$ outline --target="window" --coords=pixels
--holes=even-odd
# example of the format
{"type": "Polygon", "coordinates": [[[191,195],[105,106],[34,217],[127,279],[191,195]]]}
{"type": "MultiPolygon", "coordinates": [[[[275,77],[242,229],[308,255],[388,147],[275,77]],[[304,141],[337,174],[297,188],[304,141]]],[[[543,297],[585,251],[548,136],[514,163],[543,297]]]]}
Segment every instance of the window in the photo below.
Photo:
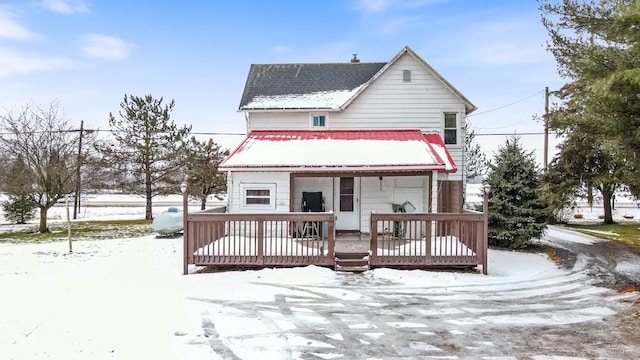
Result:
{"type": "Polygon", "coordinates": [[[454,145],[458,143],[458,138],[457,113],[444,113],[444,144],[454,145]]]}
{"type": "Polygon", "coordinates": [[[325,127],[326,125],[326,120],[325,116],[321,115],[316,115],[314,116],[313,117],[313,126],[316,127],[325,127]]]}
{"type": "Polygon", "coordinates": [[[275,198],[276,188],[275,184],[241,184],[242,208],[249,209],[275,209],[275,198]]]}
{"type": "Polygon", "coordinates": [[[327,114],[325,113],[319,113],[321,114],[315,113],[317,114],[311,114],[311,127],[314,128],[326,128],[327,124],[327,114]]]}
{"type": "Polygon", "coordinates": [[[344,178],[340,178],[340,212],[354,212],[354,178],[352,177],[344,178]]]}
{"type": "Polygon", "coordinates": [[[411,82],[411,71],[409,70],[403,70],[403,82],[411,82]]]}

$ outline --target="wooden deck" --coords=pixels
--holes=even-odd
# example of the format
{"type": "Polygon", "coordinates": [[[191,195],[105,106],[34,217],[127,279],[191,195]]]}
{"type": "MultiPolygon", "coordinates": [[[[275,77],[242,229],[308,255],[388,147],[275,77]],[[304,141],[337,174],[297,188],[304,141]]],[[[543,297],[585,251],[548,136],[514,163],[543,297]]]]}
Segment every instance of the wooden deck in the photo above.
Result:
{"type": "Polygon", "coordinates": [[[486,213],[470,212],[461,214],[405,213],[371,213],[370,228],[376,230],[369,234],[336,236],[334,215],[330,213],[279,213],[257,214],[232,214],[201,212],[186,214],[184,228],[184,273],[188,273],[188,264],[203,265],[250,267],[297,266],[314,265],[336,267],[336,254],[366,254],[366,267],[405,267],[424,268],[444,266],[482,266],[483,273],[487,273],[486,213]]]}

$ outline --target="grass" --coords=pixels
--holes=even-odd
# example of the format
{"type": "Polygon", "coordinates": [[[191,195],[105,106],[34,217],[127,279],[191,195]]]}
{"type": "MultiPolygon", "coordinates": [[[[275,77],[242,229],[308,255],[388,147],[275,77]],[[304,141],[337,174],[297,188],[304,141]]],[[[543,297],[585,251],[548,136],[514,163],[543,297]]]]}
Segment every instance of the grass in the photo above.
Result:
{"type": "MultiPolygon", "coordinates": [[[[152,234],[152,220],[109,220],[107,221],[80,221],[71,223],[71,232],[72,240],[93,240],[136,237],[152,234]]],[[[38,233],[36,224],[31,229],[2,233],[0,233],[0,242],[40,242],[68,240],[68,232],[65,223],[49,223],[50,233],[38,233]]]]}
{"type": "Polygon", "coordinates": [[[623,222],[615,224],[600,224],[578,225],[569,225],[571,229],[594,236],[607,239],[619,241],[636,246],[640,247],[640,223],[636,222],[623,222]]]}

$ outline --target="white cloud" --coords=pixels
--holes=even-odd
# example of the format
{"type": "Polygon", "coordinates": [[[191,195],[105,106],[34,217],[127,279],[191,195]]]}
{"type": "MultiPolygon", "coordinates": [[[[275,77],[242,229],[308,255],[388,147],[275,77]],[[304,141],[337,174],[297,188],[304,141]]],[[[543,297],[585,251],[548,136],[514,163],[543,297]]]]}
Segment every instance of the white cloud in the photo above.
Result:
{"type": "Polygon", "coordinates": [[[86,34],[82,36],[86,43],[82,49],[86,56],[96,58],[100,58],[108,60],[119,60],[127,58],[131,49],[135,46],[134,45],[123,40],[112,36],[97,34],[86,34]]]}
{"type": "Polygon", "coordinates": [[[283,45],[276,45],[271,48],[272,51],[278,53],[282,53],[291,51],[291,48],[283,45]]]}
{"type": "Polygon", "coordinates": [[[438,3],[449,1],[450,0],[355,0],[355,8],[363,11],[367,13],[378,13],[393,9],[414,9],[438,3]]]}
{"type": "Polygon", "coordinates": [[[0,77],[6,77],[17,74],[27,74],[35,72],[49,71],[58,69],[71,68],[77,65],[75,62],[65,57],[57,56],[27,55],[19,53],[9,48],[0,46],[0,77]]]}
{"type": "Polygon", "coordinates": [[[84,0],[43,0],[41,3],[42,6],[50,11],[58,13],[67,14],[71,14],[81,12],[89,12],[89,8],[90,4],[84,0]]]}
{"type": "Polygon", "coordinates": [[[20,24],[14,20],[14,14],[6,9],[0,8],[0,39],[20,40],[24,40],[32,38],[36,36],[36,35],[20,24]]]}

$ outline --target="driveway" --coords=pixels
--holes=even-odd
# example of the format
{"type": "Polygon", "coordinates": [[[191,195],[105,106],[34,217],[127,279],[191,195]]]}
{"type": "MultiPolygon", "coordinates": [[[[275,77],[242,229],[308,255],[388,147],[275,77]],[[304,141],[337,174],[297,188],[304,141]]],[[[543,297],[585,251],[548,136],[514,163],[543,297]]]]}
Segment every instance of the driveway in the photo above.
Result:
{"type": "MultiPolygon", "coordinates": [[[[199,340],[222,359],[282,358],[297,359],[413,359],[445,358],[456,359],[636,359],[640,353],[640,316],[637,294],[615,291],[632,283],[638,276],[637,266],[640,262],[636,252],[618,244],[553,227],[544,242],[562,249],[564,270],[548,269],[549,261],[539,255],[497,251],[490,251],[490,276],[464,273],[423,272],[424,276],[413,277],[414,272],[399,273],[386,268],[359,274],[336,274],[332,280],[317,285],[300,282],[292,286],[264,278],[258,278],[248,284],[256,294],[269,286],[275,295],[266,301],[243,297],[226,299],[225,294],[188,297],[200,311],[205,337],[199,340]],[[239,323],[253,330],[242,331],[239,323]]],[[[233,292],[235,288],[222,285],[218,291],[233,292]]]]}
{"type": "Polygon", "coordinates": [[[592,277],[597,285],[619,290],[632,286],[640,289],[640,248],[631,247],[623,243],[599,238],[569,230],[558,226],[549,226],[549,230],[542,242],[556,248],[562,264],[567,269],[577,268],[582,269],[592,277]]]}

